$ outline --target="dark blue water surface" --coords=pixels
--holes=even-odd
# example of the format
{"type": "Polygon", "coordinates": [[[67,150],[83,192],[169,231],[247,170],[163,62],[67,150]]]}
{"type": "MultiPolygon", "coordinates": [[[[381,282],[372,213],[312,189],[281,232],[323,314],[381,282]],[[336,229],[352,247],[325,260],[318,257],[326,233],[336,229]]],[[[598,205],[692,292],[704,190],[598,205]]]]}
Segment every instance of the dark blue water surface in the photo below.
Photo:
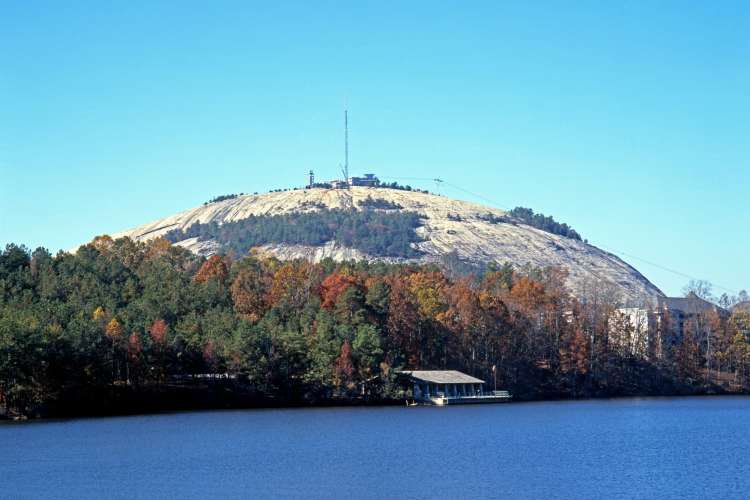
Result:
{"type": "Polygon", "coordinates": [[[750,398],[635,399],[603,401],[537,403],[436,408],[377,408],[226,411],[26,423],[0,425],[0,497],[19,498],[43,497],[66,498],[259,498],[264,497],[345,498],[750,498],[750,398]]]}

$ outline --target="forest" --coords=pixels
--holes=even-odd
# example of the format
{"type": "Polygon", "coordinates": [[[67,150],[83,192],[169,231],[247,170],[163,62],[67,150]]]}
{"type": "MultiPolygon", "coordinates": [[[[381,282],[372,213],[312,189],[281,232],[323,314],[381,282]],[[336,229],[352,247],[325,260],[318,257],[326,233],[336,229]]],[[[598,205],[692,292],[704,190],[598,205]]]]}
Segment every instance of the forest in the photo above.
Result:
{"type": "Polygon", "coordinates": [[[38,416],[111,413],[204,407],[285,405],[402,403],[405,394],[395,375],[402,369],[457,369],[491,382],[495,368],[498,387],[509,390],[517,400],[632,395],[693,394],[746,391],[750,380],[750,312],[707,317],[683,338],[657,346],[653,336],[635,349],[631,325],[620,318],[606,291],[582,300],[571,297],[564,288],[565,270],[514,267],[512,263],[491,265],[481,274],[447,276],[439,267],[359,262],[280,261],[251,254],[234,260],[218,254],[207,259],[196,256],[162,238],[145,243],[100,236],[73,254],[9,245],[0,254],[0,412],[7,416],[38,416]]]}
{"type": "MultiPolygon", "coordinates": [[[[195,223],[185,230],[175,229],[165,235],[168,240],[175,242],[194,237],[201,239],[212,239],[220,244],[224,252],[233,252],[238,255],[244,255],[255,246],[276,243],[319,246],[331,241],[347,247],[355,248],[369,255],[406,258],[418,257],[421,253],[411,245],[421,240],[414,230],[421,225],[421,216],[412,212],[386,212],[371,210],[331,209],[316,207],[316,211],[274,215],[252,215],[245,219],[219,224],[215,222],[205,223],[195,223]]],[[[369,197],[369,203],[384,207],[369,197]]]]}

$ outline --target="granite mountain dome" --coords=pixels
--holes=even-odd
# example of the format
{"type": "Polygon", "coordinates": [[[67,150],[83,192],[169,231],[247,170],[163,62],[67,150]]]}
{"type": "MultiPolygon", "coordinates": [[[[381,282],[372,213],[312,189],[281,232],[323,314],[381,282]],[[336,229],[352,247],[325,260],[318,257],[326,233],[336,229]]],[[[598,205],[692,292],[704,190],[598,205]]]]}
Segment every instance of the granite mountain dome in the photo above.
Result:
{"type": "Polygon", "coordinates": [[[413,230],[417,236],[407,245],[414,250],[413,255],[397,256],[368,253],[352,246],[343,245],[334,240],[318,241],[315,245],[270,241],[257,245],[258,250],[282,259],[307,258],[315,261],[328,257],[338,260],[357,259],[399,261],[434,262],[454,252],[461,260],[474,263],[509,262],[515,265],[530,265],[538,267],[558,266],[568,269],[568,287],[578,296],[586,295],[589,290],[602,285],[617,292],[622,303],[641,303],[664,294],[635,269],[614,255],[579,240],[556,235],[519,222],[501,210],[423,192],[384,188],[354,187],[350,189],[301,189],[232,197],[212,202],[111,236],[115,238],[127,236],[135,240],[144,241],[161,236],[168,236],[179,245],[199,254],[207,255],[223,251],[223,245],[211,237],[188,237],[180,231],[187,231],[196,224],[220,227],[253,217],[267,220],[276,216],[292,216],[329,210],[352,213],[372,211],[394,214],[419,214],[419,224],[413,230]]]}

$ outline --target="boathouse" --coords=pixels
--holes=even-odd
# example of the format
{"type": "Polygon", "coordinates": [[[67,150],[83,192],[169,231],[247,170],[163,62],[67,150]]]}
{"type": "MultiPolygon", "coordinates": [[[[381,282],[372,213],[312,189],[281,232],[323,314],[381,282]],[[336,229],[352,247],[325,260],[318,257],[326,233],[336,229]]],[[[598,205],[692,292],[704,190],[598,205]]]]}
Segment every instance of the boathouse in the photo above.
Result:
{"type": "Polygon", "coordinates": [[[510,394],[506,391],[485,391],[484,387],[485,381],[455,370],[416,370],[414,371],[402,371],[401,375],[405,377],[411,386],[413,399],[424,403],[440,405],[475,403],[493,403],[500,402],[510,399],[510,394]]]}

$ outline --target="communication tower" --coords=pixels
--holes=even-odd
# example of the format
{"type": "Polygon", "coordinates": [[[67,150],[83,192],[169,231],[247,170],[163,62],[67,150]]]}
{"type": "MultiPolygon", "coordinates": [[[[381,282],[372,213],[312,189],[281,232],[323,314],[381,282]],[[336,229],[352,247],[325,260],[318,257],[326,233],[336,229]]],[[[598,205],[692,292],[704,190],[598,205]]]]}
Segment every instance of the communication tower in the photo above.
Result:
{"type": "Polygon", "coordinates": [[[344,179],[343,180],[347,188],[349,187],[348,148],[348,110],[345,109],[344,117],[345,133],[345,142],[344,147],[345,158],[344,165],[342,171],[344,179]]]}

